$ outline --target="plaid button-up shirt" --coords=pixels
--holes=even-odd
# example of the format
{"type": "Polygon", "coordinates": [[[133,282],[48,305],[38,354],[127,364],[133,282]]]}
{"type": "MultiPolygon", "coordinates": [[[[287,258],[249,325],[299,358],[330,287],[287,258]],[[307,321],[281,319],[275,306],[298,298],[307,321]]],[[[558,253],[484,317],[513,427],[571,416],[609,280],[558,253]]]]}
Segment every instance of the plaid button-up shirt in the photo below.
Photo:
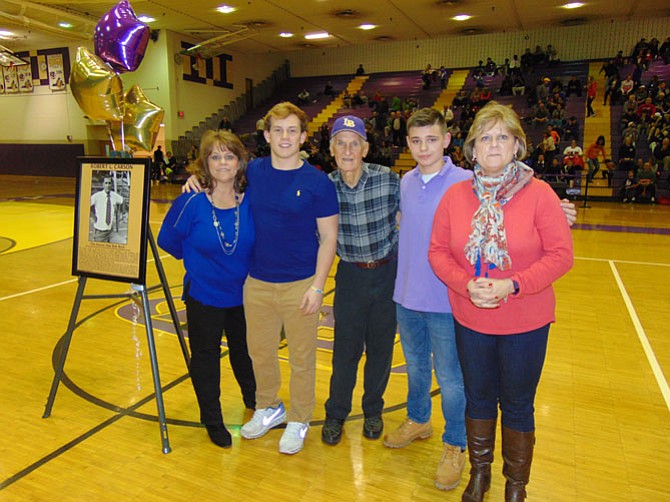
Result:
{"type": "Polygon", "coordinates": [[[337,252],[340,259],[349,262],[366,262],[380,260],[397,253],[398,241],[398,230],[396,218],[399,209],[400,191],[400,178],[387,167],[375,164],[363,163],[363,173],[356,186],[352,189],[341,178],[337,170],[328,175],[335,184],[340,208],[337,252]]]}

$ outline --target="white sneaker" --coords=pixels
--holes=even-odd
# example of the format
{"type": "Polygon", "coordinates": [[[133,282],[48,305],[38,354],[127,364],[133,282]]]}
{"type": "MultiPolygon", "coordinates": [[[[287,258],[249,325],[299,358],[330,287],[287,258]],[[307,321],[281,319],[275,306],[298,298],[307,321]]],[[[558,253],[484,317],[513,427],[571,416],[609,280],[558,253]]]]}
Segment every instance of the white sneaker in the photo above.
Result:
{"type": "Polygon", "coordinates": [[[241,436],[247,439],[253,439],[258,438],[264,435],[271,429],[282,423],[286,420],[286,411],[282,402],[275,408],[269,407],[261,409],[255,411],[251,420],[242,426],[240,430],[241,436]]]}
{"type": "Polygon", "coordinates": [[[297,422],[288,422],[286,429],[281,438],[279,444],[279,452],[286,454],[293,454],[297,453],[303,449],[304,441],[309,428],[309,424],[297,422]]]}

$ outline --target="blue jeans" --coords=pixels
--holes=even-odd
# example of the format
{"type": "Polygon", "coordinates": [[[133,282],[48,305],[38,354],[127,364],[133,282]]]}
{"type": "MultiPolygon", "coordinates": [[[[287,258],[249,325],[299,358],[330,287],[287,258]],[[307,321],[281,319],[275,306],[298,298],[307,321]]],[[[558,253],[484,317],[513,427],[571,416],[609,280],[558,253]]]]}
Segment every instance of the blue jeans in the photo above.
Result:
{"type": "Polygon", "coordinates": [[[446,422],[442,438],[444,443],[465,448],[466,444],[465,415],[465,401],[464,385],[456,347],[453,317],[451,313],[435,313],[414,311],[397,304],[396,313],[408,376],[408,396],[407,401],[408,417],[419,424],[429,422],[431,415],[431,403],[432,368],[434,367],[437,381],[440,386],[443,417],[446,422]]]}
{"type": "Polygon", "coordinates": [[[467,402],[466,412],[468,417],[481,420],[496,419],[499,403],[502,414],[501,422],[504,426],[520,432],[535,431],[534,412],[534,401],[545,358],[550,324],[532,331],[511,335],[487,335],[472,330],[461,325],[455,321],[456,341],[464,379],[467,402]]]}
{"type": "Polygon", "coordinates": [[[594,176],[596,175],[599,170],[600,166],[599,165],[599,161],[596,157],[596,159],[587,159],[587,163],[589,168],[588,173],[588,178],[589,182],[593,181],[594,176]]]}

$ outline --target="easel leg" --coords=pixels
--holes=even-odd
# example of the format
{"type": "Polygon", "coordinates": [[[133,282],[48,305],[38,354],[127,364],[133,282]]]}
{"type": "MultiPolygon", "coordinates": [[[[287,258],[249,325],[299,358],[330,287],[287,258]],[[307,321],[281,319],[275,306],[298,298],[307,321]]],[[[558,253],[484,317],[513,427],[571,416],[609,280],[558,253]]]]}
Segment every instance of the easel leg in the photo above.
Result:
{"type": "Polygon", "coordinates": [[[156,350],[151,319],[151,315],[148,297],[145,286],[141,285],[132,284],[133,290],[139,291],[141,295],[150,356],[156,399],[163,453],[170,453],[171,449],[169,443],[164,405],[157,360],[156,350]]]}
{"type": "Polygon", "coordinates": [[[48,398],[44,413],[42,418],[47,418],[50,416],[59,384],[63,373],[64,366],[69,349],[79,310],[87,278],[84,276],[79,276],[78,287],[67,329],[55,369],[55,373],[48,398]]]}
{"type": "Polygon", "coordinates": [[[148,228],[148,240],[153,254],[155,263],[159,277],[169,309],[174,326],[176,331],[187,369],[190,367],[190,358],[189,353],[177,314],[176,308],[170,292],[169,286],[162,264],[160,260],[159,253],[151,228],[148,228]]]}

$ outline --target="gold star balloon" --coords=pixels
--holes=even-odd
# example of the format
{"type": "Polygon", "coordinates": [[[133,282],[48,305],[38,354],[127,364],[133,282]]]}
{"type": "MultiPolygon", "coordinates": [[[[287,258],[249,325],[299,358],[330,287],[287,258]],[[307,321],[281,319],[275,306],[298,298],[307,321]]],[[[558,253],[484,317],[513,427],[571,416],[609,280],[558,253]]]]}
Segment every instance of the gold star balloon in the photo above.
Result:
{"type": "Polygon", "coordinates": [[[108,121],[108,131],[115,150],[122,150],[126,144],[133,150],[138,149],[152,151],[159,129],[164,117],[164,110],[156,105],[151,103],[138,85],[134,85],[125,96],[125,113],[122,121],[108,121]]]}
{"type": "Polygon", "coordinates": [[[83,47],[79,47],[76,52],[75,60],[71,71],[70,86],[74,97],[80,107],[89,118],[101,120],[122,120],[124,115],[124,106],[123,85],[120,77],[100,58],[83,47]]]}

